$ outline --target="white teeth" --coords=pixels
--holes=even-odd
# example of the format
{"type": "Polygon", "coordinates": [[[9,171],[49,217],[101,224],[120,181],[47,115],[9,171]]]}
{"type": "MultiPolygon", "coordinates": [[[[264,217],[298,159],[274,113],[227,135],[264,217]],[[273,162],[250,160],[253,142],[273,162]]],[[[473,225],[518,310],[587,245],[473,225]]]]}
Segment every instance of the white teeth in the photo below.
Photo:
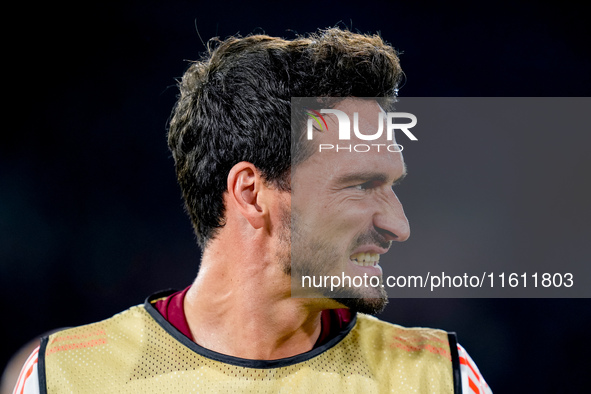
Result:
{"type": "Polygon", "coordinates": [[[379,261],[380,255],[376,253],[357,253],[350,256],[350,260],[355,264],[361,266],[376,266],[379,261]]]}

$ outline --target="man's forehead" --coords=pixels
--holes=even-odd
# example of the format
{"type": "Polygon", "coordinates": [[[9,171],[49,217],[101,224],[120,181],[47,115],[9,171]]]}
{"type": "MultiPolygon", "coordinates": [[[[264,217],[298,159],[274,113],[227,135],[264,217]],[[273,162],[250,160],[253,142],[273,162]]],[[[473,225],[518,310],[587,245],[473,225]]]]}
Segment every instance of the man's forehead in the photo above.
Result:
{"type": "Polygon", "coordinates": [[[352,183],[356,181],[365,182],[372,180],[383,182],[396,182],[406,175],[406,165],[400,152],[389,152],[382,146],[379,152],[358,152],[345,150],[337,151],[333,149],[329,151],[316,152],[306,160],[298,165],[298,169],[305,169],[308,175],[316,179],[324,179],[328,182],[337,184],[352,183]]]}
{"type": "Polygon", "coordinates": [[[385,130],[386,113],[375,98],[362,98],[351,97],[341,100],[330,108],[345,113],[349,120],[350,130],[349,139],[340,139],[340,128],[339,119],[335,114],[328,112],[322,113],[328,127],[313,127],[313,139],[308,142],[314,152],[296,167],[312,169],[313,176],[327,175],[332,179],[339,173],[355,171],[378,171],[394,180],[403,176],[406,171],[404,162],[401,152],[391,148],[396,146],[393,136],[389,139],[385,130]],[[368,140],[359,138],[354,129],[365,135],[374,135],[380,128],[382,131],[381,136],[368,140]]]}

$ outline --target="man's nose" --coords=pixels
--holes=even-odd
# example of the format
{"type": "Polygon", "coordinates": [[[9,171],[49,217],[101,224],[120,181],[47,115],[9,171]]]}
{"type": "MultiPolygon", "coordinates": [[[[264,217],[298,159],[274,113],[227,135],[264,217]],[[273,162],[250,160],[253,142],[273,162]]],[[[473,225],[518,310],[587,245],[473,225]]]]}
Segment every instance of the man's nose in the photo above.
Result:
{"type": "Polygon", "coordinates": [[[405,215],[403,207],[400,201],[394,192],[391,192],[391,194],[381,207],[379,211],[374,214],[373,223],[377,231],[389,241],[404,242],[410,237],[410,228],[408,220],[405,215]]]}

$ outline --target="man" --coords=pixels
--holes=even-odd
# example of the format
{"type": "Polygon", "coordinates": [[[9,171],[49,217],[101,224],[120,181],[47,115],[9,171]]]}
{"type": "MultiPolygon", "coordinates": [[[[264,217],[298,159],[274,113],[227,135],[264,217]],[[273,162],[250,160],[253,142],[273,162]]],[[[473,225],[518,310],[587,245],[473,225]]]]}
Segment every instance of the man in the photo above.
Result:
{"type": "MultiPolygon", "coordinates": [[[[15,391],[23,392],[228,392],[232,391],[349,392],[413,391],[424,392],[483,392],[489,389],[471,360],[452,335],[433,329],[407,329],[380,321],[360,312],[379,312],[388,300],[380,287],[341,286],[334,295],[321,288],[304,297],[292,297],[292,275],[296,282],[305,276],[343,273],[381,278],[379,255],[385,253],[393,242],[407,240],[410,229],[402,208],[391,187],[406,174],[401,152],[383,151],[359,161],[355,156],[334,153],[322,156],[307,142],[291,144],[290,110],[292,97],[337,97],[332,102],[333,110],[358,112],[360,126],[376,129],[383,103],[359,97],[385,97],[385,104],[393,99],[402,73],[395,51],[378,37],[331,29],[291,41],[260,35],[215,42],[204,59],[191,65],[180,83],[180,96],[173,113],[168,138],[187,210],[203,253],[199,272],[193,284],[181,292],[155,294],[142,304],[104,321],[55,333],[43,340],[40,348],[26,363],[15,391]]],[[[315,132],[317,141],[329,142],[336,137],[327,132],[315,132]]],[[[336,125],[334,117],[327,116],[328,131],[336,125]]],[[[295,119],[296,131],[304,132],[304,124],[295,119]]]]}

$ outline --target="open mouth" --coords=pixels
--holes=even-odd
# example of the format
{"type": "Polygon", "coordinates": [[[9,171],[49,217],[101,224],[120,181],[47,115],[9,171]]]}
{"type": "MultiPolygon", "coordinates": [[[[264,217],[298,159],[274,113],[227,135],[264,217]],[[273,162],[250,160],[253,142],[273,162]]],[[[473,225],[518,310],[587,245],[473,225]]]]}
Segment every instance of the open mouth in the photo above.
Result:
{"type": "Polygon", "coordinates": [[[350,259],[355,265],[367,267],[368,266],[376,266],[379,262],[380,254],[376,253],[356,253],[352,255],[351,254],[350,259]]]}

